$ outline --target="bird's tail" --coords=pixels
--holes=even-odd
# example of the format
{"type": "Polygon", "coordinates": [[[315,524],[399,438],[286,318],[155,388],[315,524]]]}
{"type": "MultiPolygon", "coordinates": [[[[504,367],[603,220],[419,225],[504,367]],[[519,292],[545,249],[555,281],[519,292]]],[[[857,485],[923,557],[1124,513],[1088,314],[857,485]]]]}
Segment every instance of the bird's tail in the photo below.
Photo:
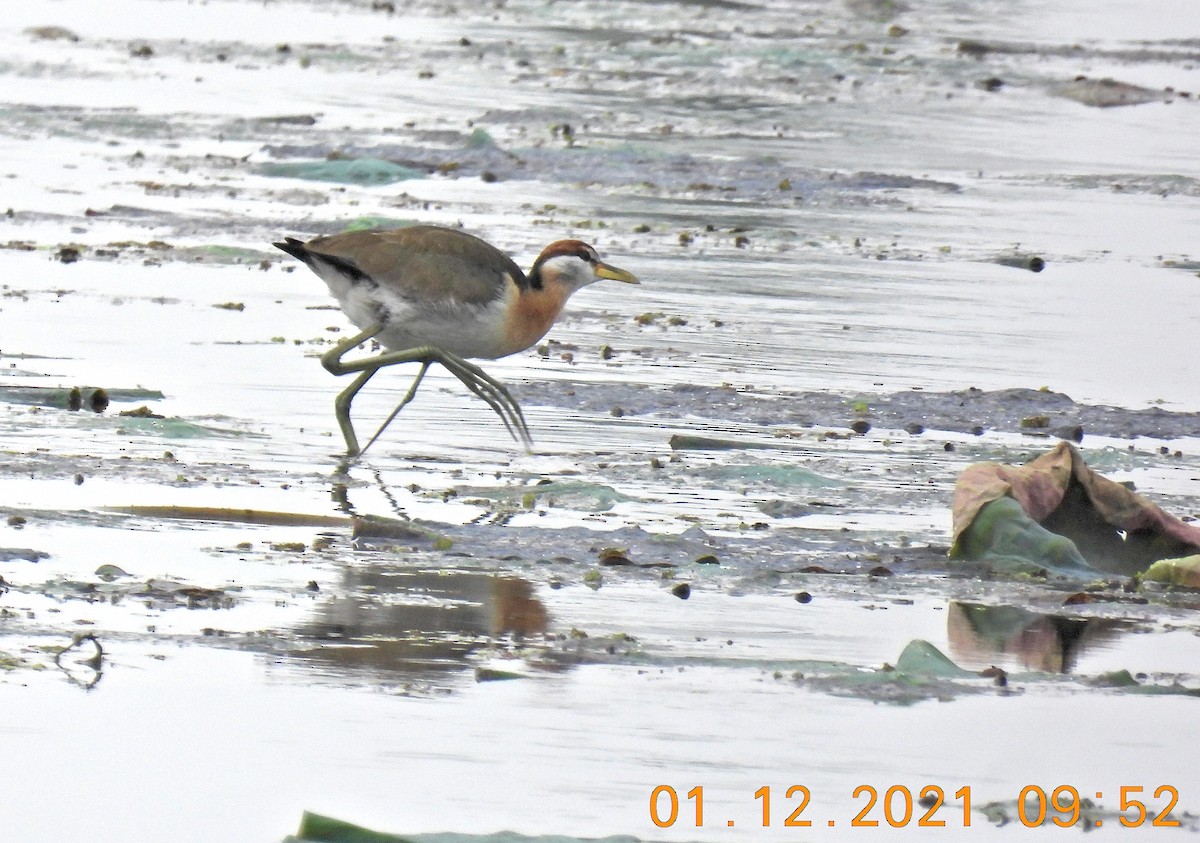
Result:
{"type": "Polygon", "coordinates": [[[272,243],[275,247],[298,259],[307,263],[309,259],[309,253],[304,243],[292,237],[286,237],[283,242],[278,242],[272,243]]]}

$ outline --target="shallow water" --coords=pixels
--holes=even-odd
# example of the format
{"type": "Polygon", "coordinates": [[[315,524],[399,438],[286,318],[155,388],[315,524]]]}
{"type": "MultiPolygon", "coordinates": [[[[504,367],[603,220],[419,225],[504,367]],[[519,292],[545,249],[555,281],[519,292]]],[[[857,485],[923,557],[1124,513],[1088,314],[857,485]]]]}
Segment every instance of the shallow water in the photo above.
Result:
{"type": "MultiPolygon", "coordinates": [[[[1200,516],[1196,256],[1199,15],[1180,0],[1139,5],[1021,1],[998,14],[971,3],[570,3],[512,2],[478,11],[428,0],[389,13],[364,3],[119,0],[99,15],[78,0],[6,5],[0,71],[0,317],[0,577],[5,839],[128,839],[163,826],[178,840],[283,839],[307,808],[398,833],[457,831],[710,841],[749,827],[757,839],[795,839],[781,809],[765,829],[755,789],[808,785],[813,838],[847,834],[858,785],[971,787],[973,803],[1013,802],[1026,784],[1074,786],[1112,812],[1121,786],[1178,787],[1176,818],[1195,831],[1200,803],[1193,776],[1200,634],[1194,593],[1098,588],[1095,602],[1063,605],[1088,583],[978,577],[982,569],[945,560],[953,478],[975,460],[1025,461],[1057,441],[1022,430],[1021,417],[1047,412],[1055,427],[1082,424],[1084,458],[1180,516],[1200,516]],[[543,348],[486,365],[522,401],[537,447],[525,455],[484,407],[439,371],[362,462],[344,467],[330,404],[339,385],[314,359],[349,328],[316,278],[268,246],[272,240],[410,220],[467,226],[528,263],[549,240],[580,236],[644,282],[582,291],[543,348]],[[107,387],[115,401],[103,415],[36,404],[33,388],[107,387]],[[929,641],[971,675],[930,675],[901,658],[912,640],[929,641]],[[684,809],[673,829],[651,823],[650,792],[673,785],[684,809]],[[1079,75],[1137,85],[1138,106],[1089,106],[1113,89],[1073,81],[1079,75]],[[685,792],[704,786],[706,822],[698,828],[685,792]],[[351,515],[420,519],[412,525],[351,525],[351,515]],[[54,659],[76,634],[91,632],[104,648],[98,666],[86,640],[54,659]],[[89,802],[103,784],[103,813],[62,809],[89,802]],[[995,664],[1009,673],[1006,688],[976,673],[995,664]],[[1040,273],[1008,264],[1041,256],[1040,273]],[[162,419],[118,415],[144,405],[162,419]],[[339,171],[334,153],[363,160],[339,171]]],[[[385,417],[408,385],[403,372],[380,375],[354,403],[360,434],[385,417]]],[[[905,836],[876,809],[864,838],[905,836]]],[[[974,812],[972,837],[1013,836],[974,812]]]]}

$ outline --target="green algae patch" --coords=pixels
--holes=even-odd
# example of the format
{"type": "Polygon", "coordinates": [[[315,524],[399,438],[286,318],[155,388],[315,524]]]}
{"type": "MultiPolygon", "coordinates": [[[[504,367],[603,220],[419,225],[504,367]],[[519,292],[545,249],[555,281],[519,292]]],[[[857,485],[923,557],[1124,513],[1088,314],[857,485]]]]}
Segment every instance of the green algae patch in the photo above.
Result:
{"type": "Polygon", "coordinates": [[[927,640],[915,639],[906,646],[899,657],[895,666],[896,671],[906,674],[921,676],[952,677],[964,677],[974,675],[969,671],[960,667],[927,640]]]}
{"type": "Polygon", "coordinates": [[[1200,554],[1174,558],[1160,560],[1152,564],[1139,578],[1143,581],[1148,581],[1190,588],[1200,588],[1200,554]]]}
{"type": "Polygon", "coordinates": [[[802,466],[786,464],[752,464],[750,465],[725,465],[704,469],[703,473],[707,476],[725,482],[759,483],[781,488],[799,487],[804,488],[826,488],[842,485],[837,482],[802,466]]]}
{"type": "Polygon", "coordinates": [[[370,830],[347,822],[305,811],[296,836],[287,838],[290,843],[414,843],[414,839],[370,830]]]}
{"type": "Polygon", "coordinates": [[[34,664],[19,656],[9,653],[0,651],[0,671],[12,671],[27,668],[34,667],[34,664]]]}
{"type": "Polygon", "coordinates": [[[522,509],[532,509],[539,503],[550,507],[563,508],[587,512],[604,512],[610,510],[618,503],[631,502],[638,500],[620,492],[608,485],[578,481],[555,481],[532,486],[490,487],[463,487],[456,490],[459,496],[488,500],[522,509]]]}
{"type": "Polygon", "coordinates": [[[497,145],[493,137],[484,129],[476,127],[466,141],[465,146],[468,149],[487,149],[496,148],[497,145]]]}
{"type": "Polygon", "coordinates": [[[1090,680],[1090,684],[1096,687],[1113,688],[1131,688],[1139,686],[1139,683],[1127,669],[1121,669],[1098,675],[1090,680]]]}
{"type": "Polygon", "coordinates": [[[898,670],[862,670],[847,666],[844,671],[832,675],[798,676],[795,680],[800,687],[834,696],[858,699],[878,703],[906,706],[930,700],[950,701],[965,695],[981,693],[986,689],[976,683],[958,682],[951,678],[902,672],[898,670]]]}
{"type": "Polygon", "coordinates": [[[170,439],[237,438],[246,435],[234,430],[210,427],[174,417],[120,415],[118,431],[125,434],[144,434],[155,435],[170,439]]]}
{"type": "Polygon", "coordinates": [[[478,667],[475,672],[475,678],[476,682],[480,682],[507,681],[525,678],[524,675],[516,672],[484,667],[478,667]]]}
{"type": "Polygon", "coordinates": [[[303,815],[297,835],[286,838],[284,843],[639,843],[639,838],[624,835],[599,838],[589,838],[559,835],[543,835],[531,836],[508,831],[480,835],[448,832],[399,835],[371,830],[351,823],[306,811],[303,815]]]}
{"type": "Polygon", "coordinates": [[[261,250],[242,247],[216,244],[182,247],[176,251],[181,259],[197,261],[209,261],[234,264],[259,261],[269,254],[261,250]]]}
{"type": "Polygon", "coordinates": [[[382,229],[393,229],[410,227],[417,224],[417,220],[409,219],[396,219],[388,217],[371,215],[364,215],[347,222],[343,231],[356,231],[382,229]]]}
{"type": "Polygon", "coordinates": [[[392,184],[400,181],[423,178],[425,173],[387,160],[370,158],[264,163],[257,168],[259,174],[271,177],[291,178],[365,186],[372,186],[392,184]]]}

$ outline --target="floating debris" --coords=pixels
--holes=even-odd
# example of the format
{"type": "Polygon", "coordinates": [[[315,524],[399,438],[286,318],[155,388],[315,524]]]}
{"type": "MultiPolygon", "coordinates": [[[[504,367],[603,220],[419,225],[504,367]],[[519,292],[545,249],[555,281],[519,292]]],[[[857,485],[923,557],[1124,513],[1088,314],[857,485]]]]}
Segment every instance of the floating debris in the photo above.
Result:
{"type": "Polygon", "coordinates": [[[95,574],[102,580],[106,582],[113,582],[119,579],[133,576],[118,566],[111,564],[105,564],[100,566],[96,569],[95,574]]]}
{"type": "MultiPolygon", "coordinates": [[[[36,563],[42,560],[50,558],[49,553],[31,548],[0,548],[0,562],[8,562],[20,560],[36,563]]],[[[13,519],[20,516],[11,516],[9,520],[9,526],[19,527],[25,523],[23,518],[15,524],[13,519]]]]}
{"type": "Polygon", "coordinates": [[[993,259],[994,263],[1005,266],[1029,270],[1035,273],[1039,273],[1045,269],[1046,263],[1042,257],[1035,255],[1025,255],[1013,254],[1011,255],[1001,255],[993,259]]]}
{"type": "Polygon", "coordinates": [[[1078,76],[1070,81],[1050,86],[1050,92],[1057,96],[1072,100],[1090,107],[1107,108],[1135,105],[1157,102],[1168,102],[1176,98],[1175,92],[1167,90],[1154,90],[1137,85],[1118,81],[1111,78],[1092,79],[1085,76],[1078,76]]]}
{"type": "Polygon", "coordinates": [[[126,506],[105,507],[106,511],[146,518],[257,524],[268,526],[307,526],[314,527],[337,526],[351,527],[351,517],[337,516],[214,507],[194,507],[162,505],[132,505],[126,506]]]}
{"type": "Polygon", "coordinates": [[[136,388],[70,387],[72,388],[5,385],[0,385],[0,402],[27,404],[70,409],[74,410],[81,409],[86,404],[93,409],[97,407],[106,408],[109,402],[123,403],[127,402],[153,400],[161,400],[165,397],[161,391],[136,388]]]}
{"type": "Polygon", "coordinates": [[[121,417],[157,419],[164,419],[165,415],[154,413],[147,405],[143,405],[135,409],[122,411],[117,414],[121,417]]]}

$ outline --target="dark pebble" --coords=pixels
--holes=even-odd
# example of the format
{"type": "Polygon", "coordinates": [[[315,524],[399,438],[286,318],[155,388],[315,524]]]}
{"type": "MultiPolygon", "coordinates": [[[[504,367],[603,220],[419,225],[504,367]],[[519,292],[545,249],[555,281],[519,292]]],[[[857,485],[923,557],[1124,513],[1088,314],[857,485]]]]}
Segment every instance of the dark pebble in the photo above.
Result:
{"type": "Polygon", "coordinates": [[[106,390],[102,388],[97,388],[92,394],[90,400],[90,404],[93,411],[97,413],[103,413],[107,408],[110,401],[109,396],[106,390]]]}
{"type": "Polygon", "coordinates": [[[671,593],[675,596],[686,601],[690,596],[691,590],[689,583],[680,583],[671,588],[671,593]]]}
{"type": "Polygon", "coordinates": [[[955,445],[951,442],[945,442],[942,449],[946,452],[955,452],[955,445]]]}
{"type": "Polygon", "coordinates": [[[868,571],[868,576],[875,577],[889,577],[894,575],[891,570],[884,566],[880,565],[873,568],[868,571]]]}
{"type": "Polygon", "coordinates": [[[850,424],[850,429],[859,434],[865,434],[872,428],[868,421],[859,419],[850,424]]]}
{"type": "Polygon", "coordinates": [[[1055,428],[1052,432],[1057,438],[1078,443],[1082,442],[1084,434],[1082,425],[1066,425],[1055,428]]]}
{"type": "Polygon", "coordinates": [[[984,42],[967,39],[959,42],[957,49],[959,53],[976,59],[981,59],[994,48],[984,42]]]}
{"type": "Polygon", "coordinates": [[[906,425],[904,429],[910,434],[915,435],[922,434],[925,430],[924,424],[914,422],[906,425]]]}
{"type": "Polygon", "coordinates": [[[806,604],[812,602],[812,595],[806,591],[800,591],[795,594],[794,599],[801,604],[806,604]]]}

